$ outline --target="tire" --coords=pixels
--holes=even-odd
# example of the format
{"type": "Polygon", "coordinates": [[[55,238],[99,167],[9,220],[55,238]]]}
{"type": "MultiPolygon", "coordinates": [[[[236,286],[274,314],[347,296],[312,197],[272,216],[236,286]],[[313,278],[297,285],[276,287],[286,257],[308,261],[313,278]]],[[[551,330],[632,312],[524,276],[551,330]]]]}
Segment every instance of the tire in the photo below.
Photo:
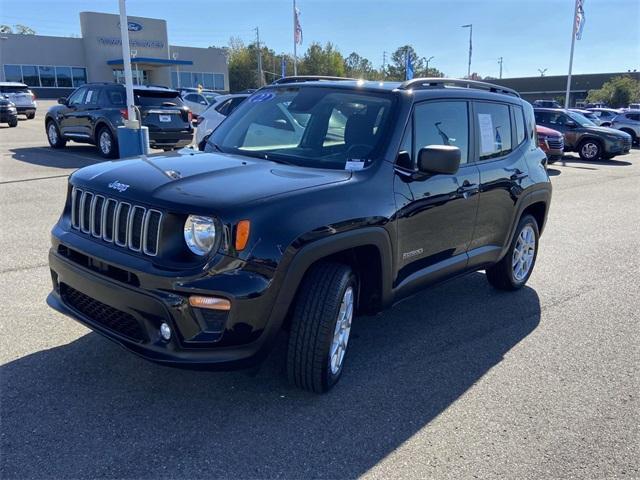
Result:
{"type": "Polygon", "coordinates": [[[578,151],[579,155],[582,160],[593,161],[597,160],[601,157],[603,150],[601,145],[599,141],[592,139],[586,139],[581,141],[578,147],[578,151]]]}
{"type": "Polygon", "coordinates": [[[8,122],[9,127],[16,127],[18,126],[18,122],[17,118],[8,122]]]}
{"type": "Polygon", "coordinates": [[[63,138],[57,126],[53,120],[49,120],[46,124],[46,128],[47,138],[49,143],[51,147],[57,149],[64,148],[66,144],[66,139],[63,138]]]}
{"type": "Polygon", "coordinates": [[[324,393],[333,387],[342,375],[357,295],[356,278],[350,267],[339,263],[329,262],[321,262],[311,268],[304,278],[299,289],[293,311],[287,356],[287,369],[289,381],[298,387],[316,393],[324,393]]]}
{"type": "Polygon", "coordinates": [[[28,113],[27,115],[26,113],[26,118],[29,119],[34,119],[35,117],[35,113],[28,113]]]}
{"type": "Polygon", "coordinates": [[[534,268],[537,255],[539,239],[539,229],[536,221],[532,215],[524,215],[519,222],[514,237],[508,250],[504,257],[496,264],[486,270],[486,277],[490,284],[497,289],[511,291],[516,290],[525,285],[531,274],[534,268]],[[521,253],[523,246],[527,249],[527,256],[523,258],[522,254],[516,254],[516,246],[521,253]],[[524,261],[527,265],[525,270],[522,270],[517,267],[522,267],[524,261]],[[514,266],[514,258],[518,256],[518,264],[514,266]],[[533,245],[529,242],[533,240],[533,245]]]}
{"type": "Polygon", "coordinates": [[[106,126],[102,126],[99,130],[96,136],[96,145],[99,153],[102,157],[107,158],[116,158],[118,155],[118,146],[116,141],[110,129],[106,126]]]}

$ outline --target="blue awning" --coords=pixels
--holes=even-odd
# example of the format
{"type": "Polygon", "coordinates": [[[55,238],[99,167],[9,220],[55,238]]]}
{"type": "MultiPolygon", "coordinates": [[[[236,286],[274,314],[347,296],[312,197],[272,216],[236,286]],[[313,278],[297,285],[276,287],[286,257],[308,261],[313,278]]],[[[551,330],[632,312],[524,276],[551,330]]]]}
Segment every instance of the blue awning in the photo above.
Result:
{"type": "MultiPolygon", "coordinates": [[[[142,64],[158,66],[186,65],[193,65],[193,61],[187,60],[178,60],[161,58],[141,57],[131,58],[131,64],[142,64]]],[[[123,58],[106,61],[108,65],[113,65],[118,66],[123,65],[123,58]]]]}

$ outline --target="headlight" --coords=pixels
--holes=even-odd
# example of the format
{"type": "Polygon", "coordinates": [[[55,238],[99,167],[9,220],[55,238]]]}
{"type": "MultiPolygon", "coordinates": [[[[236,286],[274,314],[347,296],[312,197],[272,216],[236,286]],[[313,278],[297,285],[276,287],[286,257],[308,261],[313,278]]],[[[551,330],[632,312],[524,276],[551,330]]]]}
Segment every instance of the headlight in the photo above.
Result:
{"type": "Polygon", "coordinates": [[[214,219],[210,217],[194,215],[190,215],[187,219],[184,226],[184,238],[187,245],[192,252],[201,256],[208,254],[214,247],[216,239],[216,229],[214,219]]]}

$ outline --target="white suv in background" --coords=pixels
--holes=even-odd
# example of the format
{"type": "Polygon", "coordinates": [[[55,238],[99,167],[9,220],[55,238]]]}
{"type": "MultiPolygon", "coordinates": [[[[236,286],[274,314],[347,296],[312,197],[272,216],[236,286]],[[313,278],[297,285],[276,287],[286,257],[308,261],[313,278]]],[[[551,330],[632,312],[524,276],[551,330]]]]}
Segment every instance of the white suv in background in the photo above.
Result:
{"type": "Polygon", "coordinates": [[[251,94],[246,93],[241,94],[236,94],[220,95],[216,97],[211,105],[198,116],[196,126],[197,126],[196,135],[196,144],[200,150],[204,150],[204,138],[212,132],[228,115],[251,94]]]}
{"type": "Polygon", "coordinates": [[[18,82],[0,82],[0,96],[6,97],[10,101],[16,106],[17,113],[26,115],[26,119],[32,119],[35,117],[37,106],[35,96],[26,84],[18,82]]]}
{"type": "Polygon", "coordinates": [[[203,90],[204,91],[198,91],[184,90],[180,92],[184,104],[190,108],[195,119],[206,110],[209,106],[213,104],[220,95],[216,92],[203,90]]]}

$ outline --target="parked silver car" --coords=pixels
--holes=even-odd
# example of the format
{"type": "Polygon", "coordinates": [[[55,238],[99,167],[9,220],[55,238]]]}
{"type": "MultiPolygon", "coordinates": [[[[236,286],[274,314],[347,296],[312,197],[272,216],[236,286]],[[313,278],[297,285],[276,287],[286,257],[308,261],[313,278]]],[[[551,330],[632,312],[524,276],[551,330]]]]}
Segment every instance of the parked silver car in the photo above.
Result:
{"type": "Polygon", "coordinates": [[[618,129],[631,135],[634,144],[638,144],[640,139],[640,110],[628,110],[614,117],[612,121],[612,127],[618,129]]]}
{"type": "Polygon", "coordinates": [[[600,126],[604,126],[609,127],[613,119],[622,112],[621,110],[609,108],[599,107],[594,108],[587,108],[586,110],[590,111],[596,116],[597,116],[600,121],[600,126]]]}
{"type": "Polygon", "coordinates": [[[0,82],[0,97],[4,97],[14,104],[17,110],[17,114],[25,114],[27,119],[32,119],[35,117],[37,106],[35,96],[26,84],[18,82],[0,82]]]}

